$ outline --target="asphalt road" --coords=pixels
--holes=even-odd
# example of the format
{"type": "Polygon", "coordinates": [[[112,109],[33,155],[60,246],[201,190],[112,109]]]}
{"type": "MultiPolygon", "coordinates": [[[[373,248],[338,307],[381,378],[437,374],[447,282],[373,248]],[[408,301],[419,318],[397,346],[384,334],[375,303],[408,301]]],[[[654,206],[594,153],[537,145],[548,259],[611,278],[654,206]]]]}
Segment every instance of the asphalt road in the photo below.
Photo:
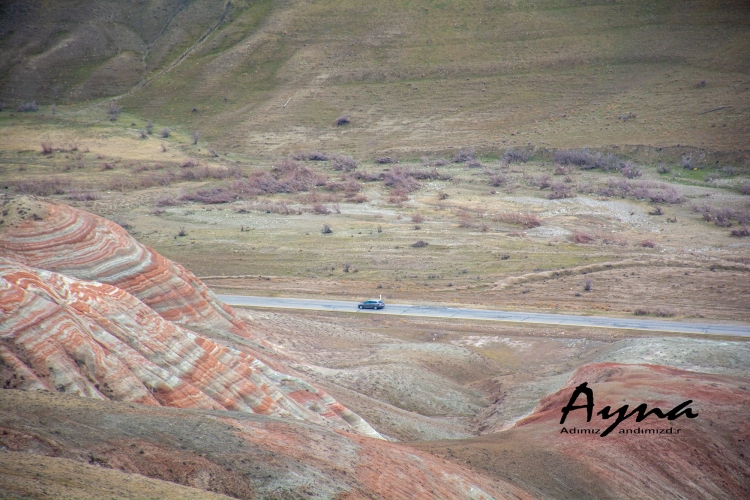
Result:
{"type": "Polygon", "coordinates": [[[750,337],[750,325],[710,324],[644,319],[619,318],[541,313],[530,313],[509,311],[431,306],[420,306],[401,304],[387,304],[383,310],[359,310],[357,306],[358,302],[309,299],[246,296],[232,295],[219,295],[220,299],[230,306],[297,309],[387,315],[414,316],[436,318],[447,318],[555,325],[562,326],[579,326],[699,334],[750,337]]]}

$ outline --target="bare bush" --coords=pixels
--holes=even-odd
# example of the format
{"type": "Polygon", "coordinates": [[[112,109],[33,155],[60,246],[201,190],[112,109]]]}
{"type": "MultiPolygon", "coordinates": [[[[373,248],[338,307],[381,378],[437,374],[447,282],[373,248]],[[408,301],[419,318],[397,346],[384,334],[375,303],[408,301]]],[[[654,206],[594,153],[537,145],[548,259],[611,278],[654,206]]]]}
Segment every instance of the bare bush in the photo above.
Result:
{"type": "Polygon", "coordinates": [[[161,137],[164,138],[169,138],[171,134],[171,130],[168,128],[163,128],[161,132],[161,137]]]}
{"type": "Polygon", "coordinates": [[[546,196],[550,199],[559,199],[572,198],[577,197],[571,186],[565,184],[560,182],[553,182],[550,186],[550,193],[546,196]]]}
{"type": "Polygon", "coordinates": [[[35,112],[39,110],[39,107],[35,101],[30,101],[32,102],[21,103],[17,109],[18,112],[35,112]]]}
{"type": "Polygon", "coordinates": [[[212,157],[217,158],[220,156],[218,152],[212,147],[209,147],[208,150],[209,153],[212,157]]]}
{"type": "Polygon", "coordinates": [[[39,196],[45,196],[66,194],[72,182],[68,179],[57,177],[46,177],[42,179],[27,180],[16,182],[13,186],[14,191],[18,193],[29,194],[39,196]]]}
{"type": "Polygon", "coordinates": [[[139,133],[139,137],[142,139],[147,139],[148,137],[148,133],[146,129],[140,129],[138,133],[139,133]]]}
{"type": "Polygon", "coordinates": [[[519,148],[513,148],[505,151],[503,156],[503,160],[509,164],[518,163],[525,163],[529,161],[531,155],[528,150],[519,148]]]}
{"type": "Polygon", "coordinates": [[[356,203],[360,204],[369,201],[366,195],[362,194],[357,194],[357,195],[351,198],[350,201],[356,203]]]}
{"type": "Polygon", "coordinates": [[[156,208],[152,209],[151,214],[155,216],[161,216],[165,214],[166,214],[166,210],[164,208],[160,207],[154,207],[156,208]]]}
{"type": "Polygon", "coordinates": [[[321,231],[322,234],[332,234],[333,232],[329,225],[324,225],[321,231]]]}
{"type": "Polygon", "coordinates": [[[745,182],[739,186],[739,192],[744,195],[750,195],[750,182],[745,182]]]}
{"type": "Polygon", "coordinates": [[[352,158],[347,156],[341,155],[335,155],[332,159],[332,163],[334,170],[341,171],[350,172],[356,169],[358,165],[356,161],[352,158]]]}
{"type": "Polygon", "coordinates": [[[194,130],[192,134],[193,145],[197,145],[198,142],[201,135],[199,131],[198,130],[194,130]]]}
{"type": "Polygon", "coordinates": [[[184,237],[188,235],[187,231],[186,230],[184,227],[181,227],[177,235],[179,237],[184,237]]]}
{"type": "Polygon", "coordinates": [[[631,179],[642,176],[642,171],[638,168],[629,163],[622,163],[621,166],[621,172],[626,178],[631,179]]]}
{"type": "Polygon", "coordinates": [[[148,135],[150,135],[153,133],[153,129],[154,125],[152,121],[150,120],[149,120],[146,125],[145,129],[148,135]]]}
{"type": "Polygon", "coordinates": [[[595,240],[594,236],[588,234],[580,231],[575,231],[571,236],[571,240],[575,243],[582,244],[586,244],[591,243],[595,240]]]}
{"type": "Polygon", "coordinates": [[[459,223],[459,227],[464,228],[474,228],[474,223],[473,218],[470,212],[462,210],[458,213],[459,223]]]}
{"type": "Polygon", "coordinates": [[[383,179],[385,175],[364,171],[357,170],[352,175],[356,180],[366,182],[370,182],[379,181],[383,179]]]}
{"type": "Polygon", "coordinates": [[[416,224],[418,224],[423,223],[425,219],[424,218],[421,213],[417,212],[411,216],[411,221],[416,224]]]}
{"type": "Polygon", "coordinates": [[[67,195],[68,199],[82,202],[87,201],[92,201],[101,199],[101,194],[95,191],[89,190],[84,190],[74,189],[67,195]]]}
{"type": "Polygon", "coordinates": [[[500,172],[486,171],[489,177],[489,185],[493,187],[500,187],[505,186],[507,182],[507,178],[504,174],[500,172]]]}
{"type": "Polygon", "coordinates": [[[331,212],[329,208],[325,205],[319,202],[313,205],[312,209],[313,213],[317,214],[318,215],[323,215],[328,214],[331,212]]]}
{"type": "Polygon", "coordinates": [[[53,145],[51,141],[48,139],[44,139],[46,140],[41,141],[41,151],[43,155],[49,155],[53,153],[54,151],[53,145]]]}
{"type": "Polygon", "coordinates": [[[396,167],[391,170],[383,174],[383,182],[385,186],[389,187],[393,190],[407,194],[420,188],[421,185],[407,170],[396,167]]]}
{"type": "Polygon", "coordinates": [[[173,197],[160,197],[156,202],[156,206],[158,207],[173,206],[178,204],[178,201],[173,197]]]}
{"type": "Polygon", "coordinates": [[[467,148],[459,148],[459,150],[454,157],[453,160],[454,163],[462,163],[477,159],[475,151],[473,147],[469,147],[467,148]]]}
{"type": "Polygon", "coordinates": [[[554,163],[564,165],[574,165],[583,170],[596,169],[601,169],[607,171],[617,169],[620,163],[620,159],[617,156],[610,153],[603,154],[599,153],[594,154],[590,153],[588,149],[580,150],[556,150],[554,157],[554,163]]]}
{"type": "Polygon", "coordinates": [[[593,282],[590,278],[587,278],[584,282],[584,291],[591,291],[593,282]]]}
{"type": "Polygon", "coordinates": [[[750,232],[747,227],[743,227],[741,228],[735,229],[731,231],[730,235],[734,237],[750,237],[750,232]]]}
{"type": "Polygon", "coordinates": [[[337,126],[341,126],[349,124],[351,121],[349,115],[342,115],[336,119],[336,124],[337,126]]]}
{"type": "Polygon", "coordinates": [[[292,159],[299,161],[330,161],[330,156],[326,154],[319,151],[313,151],[311,152],[299,152],[292,155],[292,159]]]}
{"type": "Polygon", "coordinates": [[[671,169],[667,166],[663,164],[661,164],[657,166],[657,172],[660,174],[666,174],[671,172],[671,169]]]}
{"type": "Polygon", "coordinates": [[[493,221],[519,225],[529,229],[541,226],[541,221],[537,216],[533,214],[514,212],[504,212],[495,214],[491,217],[493,221]]]}
{"type": "Polygon", "coordinates": [[[184,194],[180,197],[180,201],[186,201],[210,204],[217,204],[228,203],[239,199],[238,193],[227,187],[212,187],[214,188],[202,189],[192,193],[184,194]]]}
{"type": "Polygon", "coordinates": [[[537,187],[541,190],[551,187],[551,179],[550,175],[546,174],[540,174],[540,175],[532,177],[526,179],[527,185],[533,187],[537,187]]]}
{"type": "Polygon", "coordinates": [[[111,121],[116,121],[119,116],[123,110],[124,109],[120,106],[114,101],[110,101],[108,110],[108,114],[110,118],[111,121]]]}
{"type": "Polygon", "coordinates": [[[655,248],[656,246],[656,244],[651,240],[647,239],[640,242],[640,246],[641,246],[645,248],[655,248]]]}
{"type": "Polygon", "coordinates": [[[411,245],[411,246],[415,248],[421,248],[425,247],[429,245],[428,243],[422,240],[420,240],[411,245]]]}
{"type": "Polygon", "coordinates": [[[380,157],[375,160],[375,162],[378,164],[389,164],[393,162],[391,158],[392,157],[380,157]]]}
{"type": "Polygon", "coordinates": [[[731,227],[733,222],[733,221],[744,225],[750,223],[750,211],[725,207],[718,208],[707,205],[701,206],[693,206],[692,208],[694,212],[701,213],[704,219],[709,222],[714,222],[717,226],[724,227],[731,227]]]}
{"type": "Polygon", "coordinates": [[[677,189],[672,186],[661,183],[649,181],[629,181],[625,179],[609,179],[605,186],[597,188],[591,185],[583,184],[578,187],[579,191],[593,193],[603,196],[624,198],[629,196],[634,198],[647,200],[653,203],[672,204],[677,204],[682,203],[684,199],[677,189]]]}

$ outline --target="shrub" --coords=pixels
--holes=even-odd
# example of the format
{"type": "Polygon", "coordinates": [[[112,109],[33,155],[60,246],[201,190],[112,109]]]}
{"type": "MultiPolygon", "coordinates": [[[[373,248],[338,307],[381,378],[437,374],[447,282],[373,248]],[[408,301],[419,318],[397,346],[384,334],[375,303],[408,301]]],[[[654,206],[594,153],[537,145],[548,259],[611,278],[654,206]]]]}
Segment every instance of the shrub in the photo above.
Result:
{"type": "Polygon", "coordinates": [[[750,236],[750,232],[747,227],[742,227],[744,228],[735,229],[730,232],[731,236],[736,237],[748,237],[750,236]]]}
{"type": "Polygon", "coordinates": [[[332,234],[333,232],[329,225],[324,225],[321,231],[322,234],[332,234]]]}
{"type": "Polygon", "coordinates": [[[492,219],[497,222],[501,222],[520,225],[526,228],[533,228],[541,226],[541,221],[535,214],[529,214],[513,212],[504,212],[492,216],[492,219]]]}
{"type": "Polygon", "coordinates": [[[171,133],[171,130],[168,128],[163,128],[161,132],[161,137],[164,138],[169,138],[171,133]]]}
{"type": "Polygon", "coordinates": [[[659,164],[657,168],[657,172],[660,174],[665,174],[670,173],[671,169],[667,166],[663,164],[659,164]]]}
{"type": "Polygon", "coordinates": [[[199,131],[197,130],[195,130],[192,134],[193,145],[197,145],[199,139],[201,135],[199,131]]]}
{"type": "Polygon", "coordinates": [[[641,246],[645,248],[655,248],[656,246],[656,244],[651,240],[650,240],[647,239],[640,242],[640,246],[641,246]]]}
{"type": "Polygon", "coordinates": [[[364,203],[368,201],[368,199],[366,195],[362,194],[358,194],[349,200],[355,203],[364,203]]]}
{"type": "Polygon", "coordinates": [[[315,214],[320,215],[330,214],[330,209],[323,204],[319,202],[318,202],[314,204],[313,205],[312,209],[315,214]]]}
{"type": "Polygon", "coordinates": [[[69,179],[57,177],[49,177],[47,178],[22,181],[18,182],[13,185],[14,191],[18,193],[29,194],[39,196],[45,196],[65,194],[71,183],[69,179]]]}
{"type": "Polygon", "coordinates": [[[580,150],[556,150],[554,157],[554,163],[564,165],[573,165],[577,166],[583,170],[596,169],[598,168],[606,171],[615,169],[619,167],[620,160],[617,156],[610,153],[603,154],[599,153],[593,155],[586,149],[580,150]]]}
{"type": "Polygon", "coordinates": [[[633,314],[638,315],[647,315],[651,312],[648,309],[641,307],[634,309],[633,314]]]}
{"type": "Polygon", "coordinates": [[[553,182],[550,187],[551,189],[550,193],[547,195],[549,199],[557,199],[572,198],[577,197],[573,190],[570,186],[560,182],[553,182]]]}
{"type": "Polygon", "coordinates": [[[141,139],[147,139],[148,137],[148,133],[146,129],[140,129],[139,131],[139,135],[141,139]]]}
{"type": "Polygon", "coordinates": [[[407,171],[398,167],[396,167],[391,170],[383,174],[383,181],[384,185],[391,188],[395,191],[407,194],[420,188],[421,184],[407,171]]]}
{"type": "Polygon", "coordinates": [[[123,110],[124,109],[120,106],[114,101],[110,101],[109,106],[108,112],[111,121],[115,121],[119,116],[123,110]]]}
{"type": "Polygon", "coordinates": [[[92,201],[101,199],[101,195],[97,192],[88,190],[79,190],[75,189],[77,190],[72,190],[68,197],[69,199],[77,201],[92,201]]]}
{"type": "Polygon", "coordinates": [[[226,187],[214,187],[212,188],[199,190],[194,193],[185,194],[180,197],[180,201],[189,201],[210,204],[217,204],[228,203],[239,199],[238,193],[233,190],[226,187]]]}
{"type": "Polygon", "coordinates": [[[146,130],[148,135],[150,135],[152,134],[154,125],[152,121],[150,120],[149,120],[146,125],[145,130],[146,130]]]}
{"type": "Polygon", "coordinates": [[[453,160],[454,163],[461,163],[470,161],[476,159],[476,155],[475,151],[473,147],[467,148],[460,148],[454,157],[453,160]]]}
{"type": "Polygon", "coordinates": [[[592,289],[592,285],[593,283],[591,279],[586,279],[584,282],[584,291],[591,291],[592,289]]]}
{"type": "Polygon", "coordinates": [[[459,219],[459,227],[466,228],[473,228],[474,226],[472,217],[470,213],[462,210],[458,215],[459,219]]]}
{"type": "Polygon", "coordinates": [[[151,212],[152,215],[157,216],[165,215],[166,211],[164,208],[159,207],[155,207],[151,212]]]}
{"type": "Polygon", "coordinates": [[[741,194],[746,195],[750,195],[750,182],[745,182],[739,186],[739,190],[741,194]]]}
{"type": "Polygon", "coordinates": [[[39,107],[35,101],[20,104],[18,108],[17,109],[18,112],[34,112],[38,111],[39,107]]]}
{"type": "Polygon", "coordinates": [[[658,307],[651,311],[653,312],[651,313],[658,317],[671,317],[675,315],[675,314],[671,309],[664,307],[658,307]]]}
{"type": "Polygon", "coordinates": [[[181,227],[177,235],[179,237],[184,237],[188,235],[184,227],[181,227]]]}
{"type": "Polygon", "coordinates": [[[338,117],[336,121],[336,126],[341,126],[349,124],[351,120],[350,119],[349,115],[343,115],[339,117],[338,117]]]}
{"type": "Polygon", "coordinates": [[[579,244],[587,244],[593,242],[595,238],[591,235],[584,233],[580,231],[574,231],[571,237],[572,241],[579,244]]]}
{"type": "Polygon", "coordinates": [[[530,158],[530,154],[527,150],[518,148],[519,149],[514,148],[506,150],[503,156],[503,160],[510,164],[517,163],[524,163],[528,162],[530,158]]]}
{"type": "Polygon", "coordinates": [[[541,190],[551,187],[551,177],[547,174],[540,174],[540,175],[533,177],[527,179],[527,184],[530,186],[537,187],[541,190]]]}
{"type": "Polygon", "coordinates": [[[411,216],[411,221],[416,224],[418,224],[423,223],[425,219],[424,218],[418,211],[411,216]]]}
{"type": "Polygon", "coordinates": [[[380,157],[375,160],[375,162],[378,164],[388,164],[392,163],[392,159],[389,157],[380,157]]]}
{"type": "Polygon", "coordinates": [[[334,170],[341,171],[350,172],[356,169],[358,165],[356,161],[352,158],[347,156],[340,155],[336,155],[332,158],[333,162],[333,166],[334,170]]]}
{"type": "Polygon", "coordinates": [[[43,155],[49,155],[53,153],[54,151],[52,142],[48,139],[41,141],[41,151],[43,155]]]}
{"type": "Polygon", "coordinates": [[[313,151],[311,152],[299,152],[291,156],[294,160],[303,161],[330,161],[330,156],[326,154],[319,151],[313,151]]]}
{"type": "Polygon", "coordinates": [[[163,198],[159,198],[156,202],[156,206],[158,207],[173,206],[178,204],[178,202],[175,198],[171,197],[161,197],[163,198]]]}
{"type": "Polygon", "coordinates": [[[420,240],[411,245],[411,246],[415,248],[420,248],[425,247],[429,245],[428,243],[422,240],[420,240]]]}
{"type": "Polygon", "coordinates": [[[507,182],[507,177],[503,173],[499,172],[494,172],[488,171],[489,179],[489,185],[493,187],[500,187],[504,186],[507,182]]]}
{"type": "Polygon", "coordinates": [[[621,172],[626,178],[631,179],[642,176],[642,171],[629,163],[622,163],[621,166],[621,172]]]}

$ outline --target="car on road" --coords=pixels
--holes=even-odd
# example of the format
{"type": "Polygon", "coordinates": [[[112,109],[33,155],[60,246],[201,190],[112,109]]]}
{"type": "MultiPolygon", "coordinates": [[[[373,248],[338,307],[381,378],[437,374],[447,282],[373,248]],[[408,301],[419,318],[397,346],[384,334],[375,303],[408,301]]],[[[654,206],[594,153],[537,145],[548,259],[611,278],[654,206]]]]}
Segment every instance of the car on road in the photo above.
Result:
{"type": "Polygon", "coordinates": [[[386,306],[382,300],[375,299],[367,300],[359,304],[358,307],[360,309],[382,309],[386,306]]]}

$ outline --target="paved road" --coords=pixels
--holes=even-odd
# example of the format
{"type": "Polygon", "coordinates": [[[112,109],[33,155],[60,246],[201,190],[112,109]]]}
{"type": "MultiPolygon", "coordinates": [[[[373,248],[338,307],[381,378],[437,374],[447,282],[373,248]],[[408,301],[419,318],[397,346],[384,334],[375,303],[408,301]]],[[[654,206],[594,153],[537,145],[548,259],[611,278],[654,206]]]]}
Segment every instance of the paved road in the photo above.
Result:
{"type": "Polygon", "coordinates": [[[358,310],[357,302],[314,299],[263,297],[229,295],[219,295],[220,299],[230,306],[237,306],[315,310],[324,311],[338,311],[371,314],[412,316],[529,323],[565,326],[580,326],[685,333],[750,337],[750,325],[725,325],[643,319],[619,318],[540,313],[529,313],[509,311],[431,306],[420,306],[401,304],[387,304],[385,309],[377,311],[369,310],[358,310]]]}

